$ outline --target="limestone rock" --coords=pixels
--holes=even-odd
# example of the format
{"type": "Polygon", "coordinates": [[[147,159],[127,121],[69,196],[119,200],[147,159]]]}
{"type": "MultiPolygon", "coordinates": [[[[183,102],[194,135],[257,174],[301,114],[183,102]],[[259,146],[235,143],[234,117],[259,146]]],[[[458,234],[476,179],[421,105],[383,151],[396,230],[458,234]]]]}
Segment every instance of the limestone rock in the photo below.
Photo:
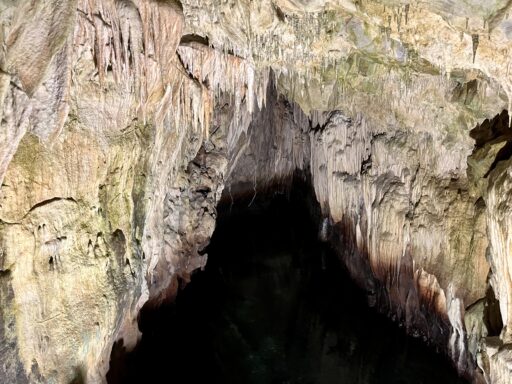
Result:
{"type": "Polygon", "coordinates": [[[0,2],[0,125],[0,336],[7,347],[0,351],[1,382],[104,383],[112,344],[121,337],[128,349],[138,340],[137,315],[141,307],[173,299],[178,289],[208,258],[202,252],[215,226],[215,207],[225,186],[228,192],[254,194],[276,182],[284,186],[295,171],[309,173],[329,229],[323,237],[333,243],[355,280],[367,290],[369,302],[450,356],[462,374],[491,383],[511,382],[512,288],[510,200],[511,180],[509,116],[512,94],[510,51],[512,40],[509,0],[362,1],[342,0],[230,0],[224,1],[90,0],[30,2],[5,0],[0,2]],[[504,327],[490,336],[488,305],[504,327]],[[488,299],[491,287],[497,301],[488,299]]]}

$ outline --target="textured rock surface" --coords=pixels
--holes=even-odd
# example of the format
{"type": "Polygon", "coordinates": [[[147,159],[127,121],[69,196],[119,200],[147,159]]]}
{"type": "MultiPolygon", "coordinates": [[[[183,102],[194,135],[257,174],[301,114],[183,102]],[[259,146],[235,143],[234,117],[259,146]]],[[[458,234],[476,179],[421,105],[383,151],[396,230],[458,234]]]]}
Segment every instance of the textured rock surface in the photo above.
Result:
{"type": "Polygon", "coordinates": [[[0,93],[1,111],[0,150],[0,334],[6,347],[0,350],[0,377],[7,382],[103,382],[113,342],[120,338],[130,348],[137,340],[136,316],[142,306],[173,298],[180,284],[207,261],[201,252],[215,226],[215,206],[226,184],[230,193],[256,193],[276,179],[284,184],[296,169],[309,172],[325,217],[324,237],[333,242],[356,280],[367,289],[369,301],[450,355],[459,370],[477,380],[504,384],[511,381],[512,306],[510,197],[512,182],[507,114],[486,122],[511,105],[512,85],[509,71],[512,30],[509,1],[412,1],[234,0],[222,1],[90,0],[31,2],[0,1],[0,93]]]}

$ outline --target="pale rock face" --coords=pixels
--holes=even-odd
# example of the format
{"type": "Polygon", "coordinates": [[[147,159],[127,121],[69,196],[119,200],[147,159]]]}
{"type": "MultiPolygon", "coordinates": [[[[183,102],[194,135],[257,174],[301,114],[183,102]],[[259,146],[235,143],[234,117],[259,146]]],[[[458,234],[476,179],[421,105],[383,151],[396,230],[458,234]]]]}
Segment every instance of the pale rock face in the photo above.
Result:
{"type": "Polygon", "coordinates": [[[510,287],[505,283],[510,275],[510,261],[508,255],[510,244],[510,236],[506,228],[510,220],[508,216],[509,206],[508,202],[510,195],[509,189],[510,183],[510,172],[506,169],[502,169],[501,173],[497,175],[493,174],[493,184],[489,189],[487,198],[489,209],[488,225],[490,244],[491,246],[490,251],[494,256],[491,260],[491,267],[495,271],[490,282],[499,298],[503,298],[500,302],[500,307],[503,323],[504,323],[503,336],[504,341],[511,341],[512,319],[510,319],[511,314],[510,287]]]}
{"type": "MultiPolygon", "coordinates": [[[[289,106],[288,112],[281,102],[272,107],[273,97],[267,97],[267,109],[271,109],[270,118],[266,109],[262,113],[265,117],[256,117],[249,129],[249,143],[242,158],[238,159],[231,174],[230,193],[252,192],[266,188],[265,181],[272,178],[283,179],[295,169],[309,169],[316,195],[329,222],[335,224],[331,238],[355,280],[369,292],[369,304],[376,305],[405,325],[409,332],[444,345],[462,372],[469,370],[467,352],[476,353],[477,343],[473,343],[472,351],[467,348],[463,309],[484,296],[489,268],[485,255],[487,244],[484,209],[478,202],[479,197],[469,194],[465,172],[435,173],[435,167],[423,163],[425,154],[432,161],[435,152],[443,149],[444,144],[437,142],[429,135],[418,135],[398,130],[374,133],[362,116],[352,119],[339,112],[332,112],[323,126],[313,126],[296,107],[289,106]],[[275,115],[280,115],[278,121],[286,123],[274,124],[275,115]],[[301,154],[309,154],[310,158],[302,158],[301,154]],[[273,166],[269,168],[265,165],[269,160],[273,166]],[[255,173],[248,173],[246,169],[254,169],[255,173]]],[[[457,169],[465,170],[464,158],[456,155],[457,169]]],[[[439,163],[440,168],[448,165],[439,163]]]]}
{"type": "Polygon", "coordinates": [[[511,177],[507,131],[494,132],[496,121],[481,125],[486,139],[471,139],[469,130],[510,106],[512,98],[511,64],[512,26],[509,1],[452,0],[416,1],[233,0],[223,1],[90,0],[30,2],[0,1],[0,103],[0,335],[6,348],[0,349],[0,381],[37,383],[104,382],[113,343],[121,338],[128,349],[138,341],[137,315],[142,306],[172,299],[193,270],[203,267],[208,257],[201,254],[215,226],[215,207],[225,186],[230,194],[254,193],[277,184],[285,185],[296,170],[308,173],[326,219],[325,238],[333,243],[356,281],[367,290],[369,302],[448,354],[460,371],[478,382],[509,383],[512,376],[512,345],[511,177]],[[488,316],[490,288],[499,302],[496,323],[504,326],[494,335],[488,316]]]}

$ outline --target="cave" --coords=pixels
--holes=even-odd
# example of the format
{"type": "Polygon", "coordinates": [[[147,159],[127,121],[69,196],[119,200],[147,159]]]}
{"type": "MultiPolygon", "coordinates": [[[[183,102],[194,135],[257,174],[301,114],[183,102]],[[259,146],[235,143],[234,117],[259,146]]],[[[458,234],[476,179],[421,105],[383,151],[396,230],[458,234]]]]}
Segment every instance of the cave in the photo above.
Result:
{"type": "Polygon", "coordinates": [[[263,384],[284,383],[406,384],[411,383],[434,384],[466,384],[449,361],[419,339],[408,336],[398,324],[369,306],[367,293],[353,281],[330,243],[326,242],[326,225],[308,179],[296,175],[291,186],[271,188],[255,196],[251,194],[232,196],[225,192],[219,204],[215,231],[207,248],[208,261],[204,270],[194,272],[189,283],[182,282],[175,301],[142,308],[138,323],[143,336],[135,349],[127,353],[120,340],[113,348],[107,380],[109,384],[192,382],[263,384]]]}
{"type": "Polygon", "coordinates": [[[89,384],[161,382],[374,382],[508,384],[512,383],[512,0],[0,0],[0,375],[0,383],[33,384],[89,384]]]}

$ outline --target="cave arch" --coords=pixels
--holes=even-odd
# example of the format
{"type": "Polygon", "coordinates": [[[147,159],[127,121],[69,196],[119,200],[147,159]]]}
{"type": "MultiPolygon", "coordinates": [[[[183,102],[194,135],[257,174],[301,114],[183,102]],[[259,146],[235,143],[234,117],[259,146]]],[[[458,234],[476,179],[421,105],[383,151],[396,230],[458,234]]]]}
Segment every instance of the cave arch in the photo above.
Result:
{"type": "Polygon", "coordinates": [[[111,367],[107,376],[109,383],[170,382],[267,383],[406,383],[413,382],[434,383],[463,383],[447,361],[419,341],[408,336],[386,317],[369,308],[366,301],[367,293],[355,286],[330,245],[320,239],[324,220],[307,176],[299,175],[287,186],[279,183],[254,197],[249,193],[232,196],[226,191],[219,205],[216,229],[207,250],[209,258],[205,271],[198,271],[178,295],[175,303],[145,308],[139,316],[139,327],[143,333],[142,340],[132,353],[122,353],[122,341],[114,348],[111,358],[111,367]]]}

